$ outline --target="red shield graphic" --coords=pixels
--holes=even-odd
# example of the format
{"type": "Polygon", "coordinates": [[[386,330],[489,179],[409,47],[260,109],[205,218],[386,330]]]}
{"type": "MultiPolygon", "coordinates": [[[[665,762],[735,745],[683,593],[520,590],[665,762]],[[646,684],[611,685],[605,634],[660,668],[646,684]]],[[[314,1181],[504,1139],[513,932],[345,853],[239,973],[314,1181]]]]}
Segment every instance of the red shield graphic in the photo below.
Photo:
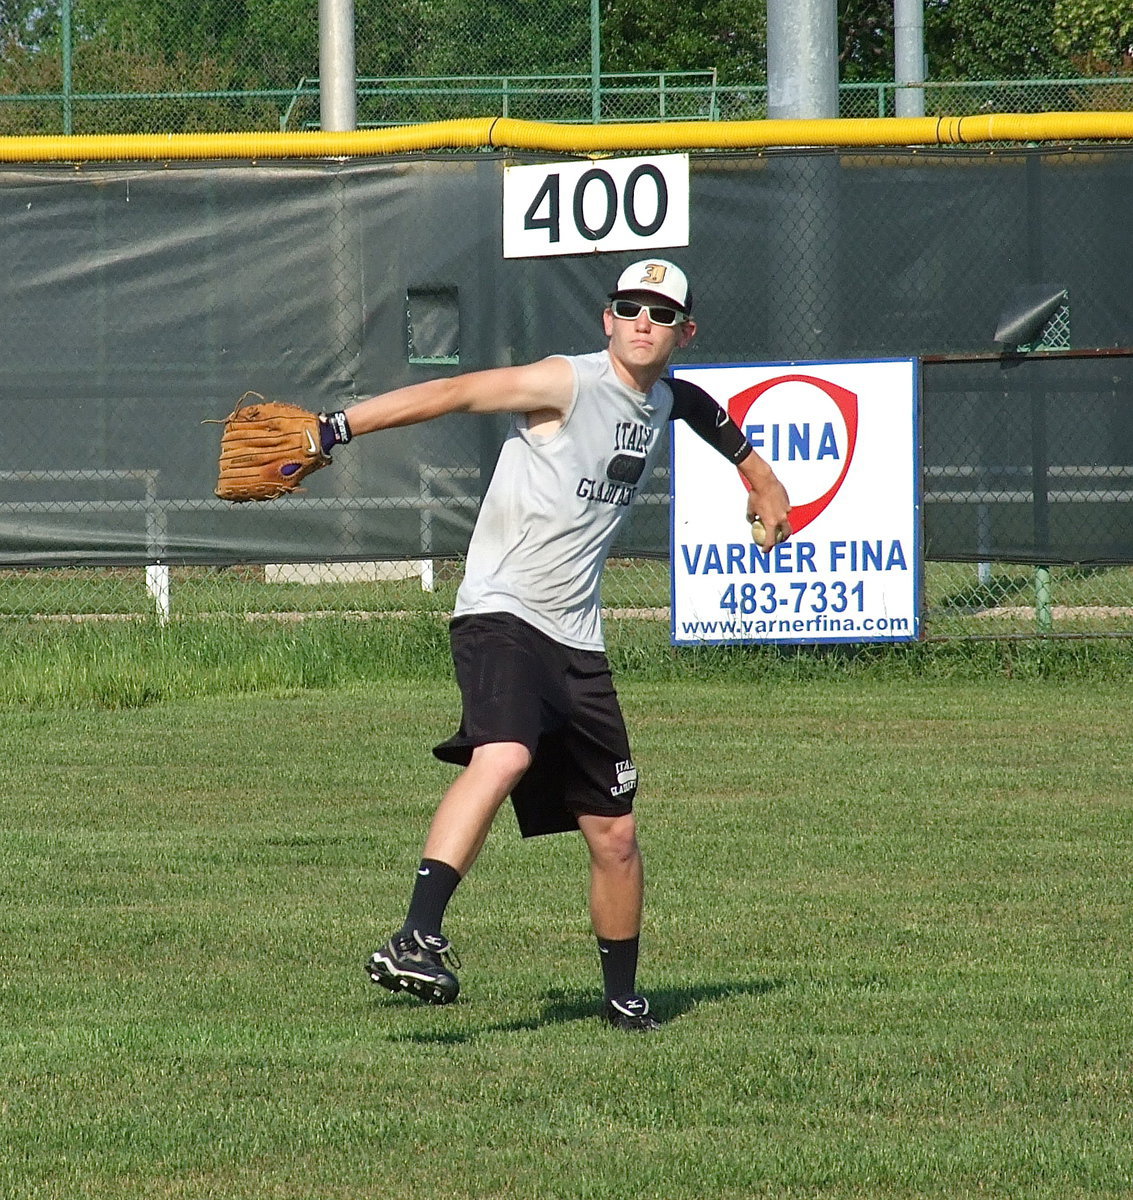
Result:
{"type": "MultiPolygon", "coordinates": [[[[844,422],[847,433],[846,452],[840,473],[831,487],[822,495],[805,503],[793,506],[790,517],[792,532],[798,533],[822,513],[836,496],[848,473],[855,449],[858,429],[858,398],[856,394],[827,380],[800,374],[793,374],[765,380],[735,395],[728,401],[727,410],[734,422],[742,428],[751,409],[761,396],[774,387],[786,383],[801,383],[818,388],[835,404],[844,422]]],[[[744,485],[750,489],[745,478],[744,485]]]]}

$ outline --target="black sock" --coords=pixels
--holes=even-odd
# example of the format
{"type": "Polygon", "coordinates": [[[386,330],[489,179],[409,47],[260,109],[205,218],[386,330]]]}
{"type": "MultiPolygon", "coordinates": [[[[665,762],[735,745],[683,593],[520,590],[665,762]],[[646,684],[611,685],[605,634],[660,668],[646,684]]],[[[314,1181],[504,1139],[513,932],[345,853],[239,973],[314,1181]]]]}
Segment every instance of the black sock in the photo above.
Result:
{"type": "Polygon", "coordinates": [[[440,934],[445,909],[461,879],[460,874],[450,865],[440,861],[426,858],[422,860],[416,876],[415,884],[403,930],[406,934],[417,930],[423,934],[440,934]]]}
{"type": "Polygon", "coordinates": [[[597,938],[603,975],[605,999],[619,998],[634,994],[636,987],[636,976],[639,948],[639,936],[628,939],[620,940],[597,938]]]}

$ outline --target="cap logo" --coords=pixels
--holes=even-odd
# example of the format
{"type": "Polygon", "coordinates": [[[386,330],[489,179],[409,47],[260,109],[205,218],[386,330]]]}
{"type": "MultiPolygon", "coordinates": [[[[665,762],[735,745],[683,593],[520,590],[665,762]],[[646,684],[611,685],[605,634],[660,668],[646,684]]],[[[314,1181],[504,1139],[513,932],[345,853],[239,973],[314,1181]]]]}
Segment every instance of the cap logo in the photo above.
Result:
{"type": "Polygon", "coordinates": [[[649,263],[646,266],[641,282],[649,284],[658,285],[663,282],[667,273],[667,266],[657,263],[649,263]]]}

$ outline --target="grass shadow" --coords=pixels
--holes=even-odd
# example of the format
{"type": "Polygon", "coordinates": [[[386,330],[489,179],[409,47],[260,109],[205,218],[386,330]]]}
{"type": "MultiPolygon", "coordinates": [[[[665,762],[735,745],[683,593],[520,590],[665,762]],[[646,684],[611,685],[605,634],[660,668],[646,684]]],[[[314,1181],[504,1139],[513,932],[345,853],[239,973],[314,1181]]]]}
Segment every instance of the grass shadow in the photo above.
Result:
{"type": "MultiPolygon", "coordinates": [[[[389,1034],[390,1041],[437,1045],[452,1045],[470,1042],[488,1034],[501,1033],[533,1032],[548,1026],[598,1020],[600,1008],[593,989],[566,989],[554,988],[545,993],[538,1012],[529,1018],[504,1022],[490,1022],[478,1027],[455,1030],[409,1030],[389,1034]]],[[[651,1008],[664,1023],[675,1021],[700,1005],[742,996],[758,996],[782,989],[787,982],[778,978],[649,990],[651,1008]]],[[[420,1012],[419,1006],[414,1002],[407,1010],[420,1012]]]]}
{"type": "MultiPolygon", "coordinates": [[[[761,979],[715,984],[704,984],[681,987],[649,989],[650,1006],[653,1012],[666,1023],[677,1019],[703,1003],[715,1002],[737,996],[757,996],[781,989],[786,985],[784,980],[761,979]]],[[[546,994],[538,1024],[543,1025],[590,1019],[596,1016],[598,1011],[593,992],[580,990],[568,991],[556,989],[546,994]]]]}

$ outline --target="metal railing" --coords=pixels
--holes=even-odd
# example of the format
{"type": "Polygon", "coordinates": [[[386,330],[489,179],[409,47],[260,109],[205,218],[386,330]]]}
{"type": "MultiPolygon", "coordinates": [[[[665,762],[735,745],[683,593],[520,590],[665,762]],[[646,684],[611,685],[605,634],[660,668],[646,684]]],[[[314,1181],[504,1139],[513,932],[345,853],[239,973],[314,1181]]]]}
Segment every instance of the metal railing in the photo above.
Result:
{"type": "MultiPolygon", "coordinates": [[[[714,70],[602,74],[596,84],[591,75],[491,75],[456,77],[359,77],[357,81],[358,128],[377,128],[404,123],[407,112],[435,111],[439,119],[459,115],[493,115],[531,118],[536,112],[548,119],[573,123],[591,121],[597,113],[599,121],[718,119],[717,76],[714,70]],[[391,115],[399,107],[402,116],[391,115]]],[[[319,79],[306,77],[299,82],[280,119],[280,130],[317,127],[317,121],[305,116],[304,108],[318,109],[319,79]]]]}
{"type": "MultiPolygon", "coordinates": [[[[720,85],[715,69],[697,71],[603,74],[596,80],[590,75],[508,75],[413,77],[360,77],[357,81],[358,127],[378,128],[473,116],[505,116],[561,123],[760,120],[766,116],[767,90],[765,82],[720,85]]],[[[318,124],[319,91],[317,77],[304,77],[294,88],[168,92],[54,91],[0,95],[0,133],[39,133],[225,131],[313,128],[318,124]]],[[[1105,77],[979,81],[931,81],[923,84],[925,115],[963,116],[989,112],[1133,111],[1133,74],[1105,77]]],[[[895,82],[843,83],[839,90],[839,117],[895,116],[898,86],[895,82]]]]}

